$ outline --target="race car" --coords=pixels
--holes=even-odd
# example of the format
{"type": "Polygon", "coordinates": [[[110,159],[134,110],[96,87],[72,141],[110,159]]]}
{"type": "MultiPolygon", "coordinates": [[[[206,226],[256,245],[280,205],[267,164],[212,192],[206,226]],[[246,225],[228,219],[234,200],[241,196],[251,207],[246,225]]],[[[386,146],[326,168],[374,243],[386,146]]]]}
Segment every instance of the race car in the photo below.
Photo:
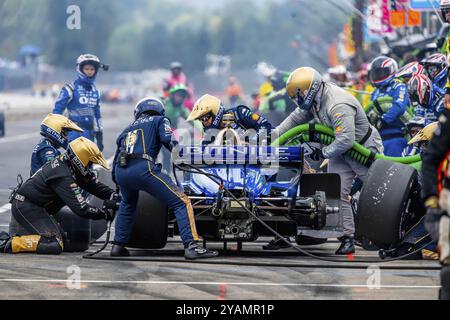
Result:
{"type": "MultiPolygon", "coordinates": [[[[194,210],[197,232],[202,239],[210,241],[243,243],[256,240],[260,236],[274,236],[273,232],[263,224],[266,224],[283,236],[294,237],[299,244],[316,244],[325,242],[329,238],[335,238],[342,235],[342,222],[339,214],[340,204],[340,178],[338,174],[319,173],[304,173],[304,149],[300,146],[289,147],[279,146],[275,147],[250,145],[241,142],[237,133],[232,143],[224,145],[222,138],[225,134],[219,134],[214,145],[199,145],[179,146],[174,162],[173,174],[178,184],[190,199],[194,210]]],[[[128,246],[138,248],[163,248],[170,236],[177,235],[178,229],[174,218],[164,205],[148,194],[142,192],[139,199],[138,212],[131,239],[128,246]]],[[[228,132],[233,129],[223,129],[228,132]]]]}

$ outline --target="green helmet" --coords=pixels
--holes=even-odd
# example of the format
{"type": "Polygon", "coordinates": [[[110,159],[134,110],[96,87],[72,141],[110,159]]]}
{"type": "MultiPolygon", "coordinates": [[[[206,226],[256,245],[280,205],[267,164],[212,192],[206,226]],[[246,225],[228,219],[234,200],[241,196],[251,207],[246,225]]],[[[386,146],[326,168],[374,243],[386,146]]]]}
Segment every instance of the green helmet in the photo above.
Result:
{"type": "Polygon", "coordinates": [[[185,94],[188,94],[188,90],[186,86],[183,84],[176,84],[169,90],[169,94],[171,95],[177,92],[183,91],[185,94]]]}

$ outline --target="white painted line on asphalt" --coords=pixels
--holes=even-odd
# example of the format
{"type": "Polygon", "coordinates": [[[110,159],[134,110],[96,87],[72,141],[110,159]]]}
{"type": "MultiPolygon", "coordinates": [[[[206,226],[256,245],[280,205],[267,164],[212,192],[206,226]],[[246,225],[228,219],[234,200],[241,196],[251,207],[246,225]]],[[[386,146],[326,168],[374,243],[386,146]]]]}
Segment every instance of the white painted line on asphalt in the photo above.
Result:
{"type": "MultiPolygon", "coordinates": [[[[366,284],[326,284],[292,283],[277,283],[239,282],[207,282],[185,281],[150,281],[128,280],[80,280],[80,283],[103,284],[137,284],[160,285],[213,285],[246,286],[283,286],[306,287],[328,287],[351,288],[364,288],[369,289],[366,284]]],[[[0,282],[17,282],[40,283],[73,283],[73,280],[69,279],[17,279],[11,278],[13,279],[0,279],[0,282]]],[[[437,285],[380,285],[379,288],[383,289],[438,289],[441,287],[437,285]]]]}
{"type": "Polygon", "coordinates": [[[11,207],[11,205],[12,204],[8,203],[6,204],[1,207],[0,208],[0,214],[5,212],[10,211],[11,207]]]}
{"type": "Polygon", "coordinates": [[[19,135],[8,137],[0,138],[0,144],[5,143],[15,142],[23,140],[26,140],[30,138],[35,138],[39,136],[39,132],[32,132],[34,133],[30,133],[19,135]]]}

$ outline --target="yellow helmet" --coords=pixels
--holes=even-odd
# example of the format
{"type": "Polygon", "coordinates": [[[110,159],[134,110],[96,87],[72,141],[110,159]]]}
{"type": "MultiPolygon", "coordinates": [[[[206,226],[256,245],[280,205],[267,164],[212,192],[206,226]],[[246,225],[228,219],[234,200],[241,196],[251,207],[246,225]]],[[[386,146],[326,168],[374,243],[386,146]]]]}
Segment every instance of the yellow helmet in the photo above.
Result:
{"type": "Polygon", "coordinates": [[[438,124],[438,122],[434,122],[426,126],[417,133],[408,143],[408,144],[412,144],[423,141],[430,141],[434,133],[437,128],[438,124]]]}
{"type": "Polygon", "coordinates": [[[209,113],[211,113],[215,116],[217,115],[219,110],[221,106],[221,100],[218,98],[214,96],[207,94],[206,94],[201,97],[195,102],[194,107],[187,119],[187,121],[191,121],[196,120],[205,115],[209,113]]]}
{"type": "Polygon", "coordinates": [[[264,97],[270,94],[274,89],[271,83],[267,81],[266,80],[259,88],[259,97],[263,98],[264,97]]]}
{"type": "Polygon", "coordinates": [[[62,115],[56,114],[48,114],[41,123],[41,135],[49,138],[60,146],[66,148],[68,143],[66,130],[67,131],[73,130],[71,131],[83,132],[83,129],[82,129],[72,121],[62,115]]]}
{"type": "Polygon", "coordinates": [[[299,108],[306,110],[310,110],[313,104],[315,98],[322,86],[323,81],[322,77],[319,72],[314,69],[310,67],[303,67],[297,69],[292,72],[287,81],[286,86],[286,90],[289,96],[292,99],[297,102],[299,108]]]}
{"type": "Polygon", "coordinates": [[[89,164],[97,164],[109,171],[110,167],[103,155],[96,144],[90,140],[84,137],[80,137],[70,142],[67,150],[67,154],[72,164],[85,176],[89,171],[89,164]]]}

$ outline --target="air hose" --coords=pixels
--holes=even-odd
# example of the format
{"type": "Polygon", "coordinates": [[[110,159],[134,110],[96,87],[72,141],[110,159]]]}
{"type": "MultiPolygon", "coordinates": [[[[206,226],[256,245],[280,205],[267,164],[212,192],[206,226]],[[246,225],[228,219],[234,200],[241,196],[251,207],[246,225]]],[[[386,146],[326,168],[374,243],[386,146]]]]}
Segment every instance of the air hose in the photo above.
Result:
{"type": "MultiPolygon", "coordinates": [[[[306,142],[315,142],[327,145],[331,144],[335,139],[334,131],[332,128],[319,124],[303,124],[289,130],[276,139],[272,144],[272,146],[286,145],[298,144],[306,142]]],[[[417,155],[405,157],[391,157],[376,153],[355,142],[350,150],[345,153],[352,159],[368,167],[377,159],[382,159],[417,167],[420,166],[421,159],[420,155],[417,155]]]]}
{"type": "MultiPolygon", "coordinates": [[[[374,101],[372,101],[365,106],[365,111],[367,114],[373,110],[374,112],[380,116],[388,111],[390,107],[391,107],[393,102],[393,98],[389,96],[385,96],[383,97],[377,98],[377,103],[374,103],[374,101]]],[[[414,114],[414,109],[412,106],[408,106],[406,110],[399,118],[405,125],[413,118],[414,114]]]]}
{"type": "MultiPolygon", "coordinates": [[[[311,258],[329,262],[337,262],[341,263],[350,261],[344,261],[340,259],[335,259],[318,256],[307,251],[295,245],[294,245],[266,223],[250,210],[231,192],[225,188],[224,191],[234,200],[251,216],[268,230],[275,236],[300,253],[307,256],[311,258]]],[[[380,261],[366,260],[361,260],[357,261],[353,260],[353,262],[358,263],[372,263],[376,262],[383,263],[395,261],[399,260],[404,259],[417,253],[424,249],[433,243],[433,241],[429,242],[414,251],[395,258],[379,260],[380,261]]],[[[191,169],[191,170],[182,167],[178,165],[174,164],[174,167],[186,172],[195,173],[204,175],[208,177],[215,183],[221,186],[221,184],[215,180],[223,181],[220,177],[210,173],[206,173],[199,169],[194,166],[187,164],[183,165],[187,167],[191,169]]],[[[259,209],[264,213],[266,211],[259,209]]]]}

